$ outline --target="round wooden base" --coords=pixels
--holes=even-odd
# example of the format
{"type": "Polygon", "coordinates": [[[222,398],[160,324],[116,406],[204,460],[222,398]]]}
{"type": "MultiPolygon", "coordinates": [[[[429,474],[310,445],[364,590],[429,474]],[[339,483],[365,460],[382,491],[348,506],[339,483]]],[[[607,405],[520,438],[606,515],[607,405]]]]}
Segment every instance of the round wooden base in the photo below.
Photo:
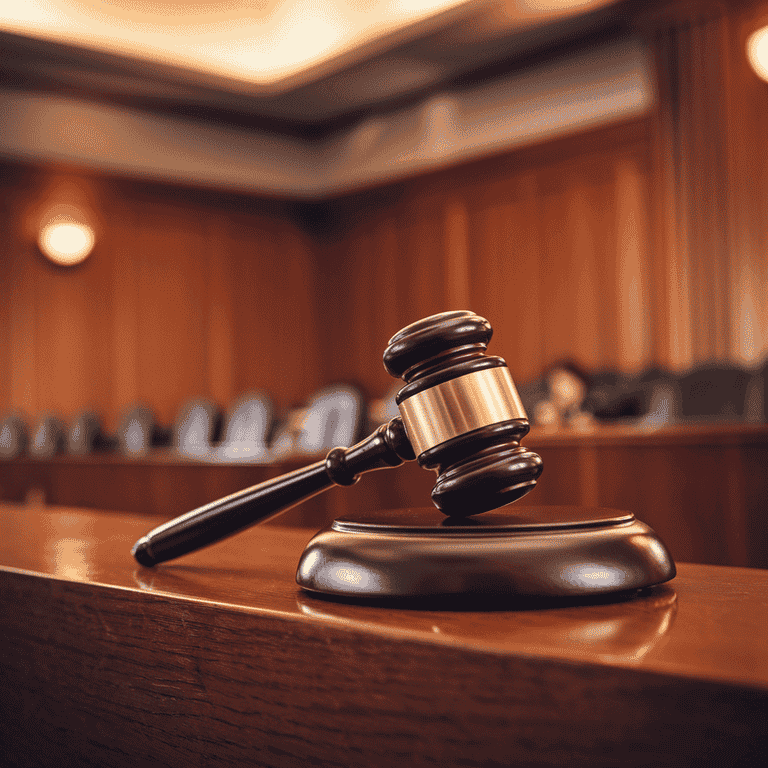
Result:
{"type": "Polygon", "coordinates": [[[319,533],[307,544],[298,566],[297,583],[306,590],[322,594],[358,598],[417,598],[472,594],[522,597],[578,598],[640,589],[673,579],[676,570],[669,552],[653,531],[630,513],[607,509],[572,507],[523,507],[513,506],[469,518],[447,518],[435,508],[384,510],[373,513],[341,517],[319,533]]]}

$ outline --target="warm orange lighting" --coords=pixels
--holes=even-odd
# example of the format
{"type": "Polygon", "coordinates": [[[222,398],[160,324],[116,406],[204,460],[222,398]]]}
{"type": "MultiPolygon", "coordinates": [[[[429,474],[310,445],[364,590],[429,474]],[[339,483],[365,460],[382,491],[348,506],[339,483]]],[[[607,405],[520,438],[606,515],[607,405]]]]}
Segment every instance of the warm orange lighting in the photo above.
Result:
{"type": "Polygon", "coordinates": [[[39,238],[39,245],[43,253],[54,262],[63,265],[73,265],[82,261],[91,253],[95,243],[95,234],[92,228],[86,224],[79,222],[54,222],[42,227],[39,238]]]}
{"type": "Polygon", "coordinates": [[[757,74],[763,79],[768,81],[768,27],[765,27],[753,33],[749,38],[747,44],[747,54],[751,65],[757,74]]]}
{"type": "Polygon", "coordinates": [[[348,52],[364,41],[372,41],[460,6],[469,4],[469,0],[277,0],[265,0],[255,3],[250,0],[114,0],[108,3],[95,3],[82,0],[27,0],[21,3],[0,4],[0,29],[126,55],[134,58],[176,65],[253,84],[270,84],[348,52]]]}

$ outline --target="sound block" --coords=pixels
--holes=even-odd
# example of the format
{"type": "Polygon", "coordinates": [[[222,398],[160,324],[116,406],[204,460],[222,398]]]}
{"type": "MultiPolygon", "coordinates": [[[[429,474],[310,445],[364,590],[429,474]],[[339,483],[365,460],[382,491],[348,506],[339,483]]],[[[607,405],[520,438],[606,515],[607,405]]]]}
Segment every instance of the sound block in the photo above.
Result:
{"type": "Polygon", "coordinates": [[[360,599],[445,597],[470,594],[528,598],[576,598],[637,590],[673,579],[677,570],[669,553],[654,531],[627,512],[610,509],[573,507],[523,507],[513,506],[467,518],[447,518],[435,507],[386,510],[341,517],[317,534],[307,545],[299,562],[296,579],[299,586],[313,593],[360,599]]]}

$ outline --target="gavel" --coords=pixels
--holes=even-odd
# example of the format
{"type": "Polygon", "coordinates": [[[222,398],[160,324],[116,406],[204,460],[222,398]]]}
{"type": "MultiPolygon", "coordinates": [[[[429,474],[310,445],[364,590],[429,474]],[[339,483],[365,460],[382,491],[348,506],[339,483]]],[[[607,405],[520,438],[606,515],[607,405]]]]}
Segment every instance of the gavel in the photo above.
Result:
{"type": "Polygon", "coordinates": [[[469,311],[453,311],[430,316],[406,327],[391,338],[383,356],[385,370],[406,382],[395,398],[401,415],[375,430],[368,438],[348,448],[335,447],[321,461],[214,501],[153,529],[135,543],[131,553],[143,566],[152,566],[212,544],[270,518],[332,486],[348,486],[356,483],[364,472],[398,466],[415,458],[422,467],[437,472],[437,480],[431,494],[434,505],[449,518],[465,518],[504,506],[530,492],[544,468],[540,457],[519,444],[531,427],[504,359],[484,353],[493,333],[490,322],[469,311]]]}

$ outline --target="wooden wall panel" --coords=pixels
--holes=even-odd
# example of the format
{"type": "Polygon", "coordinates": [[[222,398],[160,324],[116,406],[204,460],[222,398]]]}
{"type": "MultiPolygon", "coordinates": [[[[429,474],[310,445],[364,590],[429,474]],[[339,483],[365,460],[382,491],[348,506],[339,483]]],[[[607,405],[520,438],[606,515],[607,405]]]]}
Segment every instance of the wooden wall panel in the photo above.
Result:
{"type": "Polygon", "coordinates": [[[507,358],[518,381],[530,380],[556,359],[571,357],[592,369],[613,368],[632,373],[653,364],[681,371],[712,361],[759,366],[768,354],[768,154],[763,150],[768,132],[768,85],[752,71],[745,54],[747,36],[768,22],[768,2],[753,0],[727,3],[705,1],[684,3],[656,3],[637,9],[637,20],[656,56],[658,103],[649,119],[580,134],[412,180],[339,208],[349,218],[349,227],[328,238],[320,247],[321,261],[329,276],[324,296],[335,331],[351,341],[346,350],[326,348],[327,376],[361,378],[374,395],[385,392],[389,383],[378,363],[388,336],[407,322],[435,311],[468,306],[491,319],[498,334],[494,349],[507,358]]]}
{"type": "Polygon", "coordinates": [[[337,379],[358,382],[369,396],[381,396],[392,384],[380,361],[390,335],[409,322],[439,311],[465,306],[490,318],[497,332],[492,350],[506,357],[518,382],[529,381],[555,360],[571,356],[589,367],[633,371],[660,363],[679,370],[713,359],[760,364],[768,351],[768,153],[760,150],[768,133],[768,85],[752,73],[743,51],[749,34],[768,20],[767,1],[728,3],[653,4],[654,17],[640,22],[657,54],[658,110],[647,119],[594,130],[326,203],[332,228],[311,238],[297,226],[285,204],[90,178],[82,194],[99,218],[100,238],[95,255],[79,269],[58,271],[43,261],[26,232],[14,230],[13,215],[40,207],[52,184],[40,170],[15,175],[3,194],[9,223],[1,275],[5,311],[0,406],[71,411],[92,404],[114,421],[125,403],[145,399],[169,422],[183,398],[202,393],[224,403],[247,388],[267,388],[282,408],[300,402],[318,386],[337,379]]]}
{"type": "Polygon", "coordinates": [[[317,335],[320,331],[315,306],[316,282],[314,262],[309,241],[290,222],[261,219],[252,233],[242,230],[231,239],[237,246],[233,248],[231,283],[235,348],[234,385],[238,391],[253,388],[262,388],[270,392],[279,407],[287,407],[302,402],[318,386],[320,378],[317,335]]]}
{"type": "Polygon", "coordinates": [[[0,412],[19,407],[32,416],[51,410],[68,418],[84,408],[95,408],[113,430],[124,407],[139,400],[152,406],[162,424],[172,424],[182,403],[190,397],[209,396],[225,407],[245,389],[262,388],[271,393],[280,408],[302,401],[319,386],[315,264],[310,241],[290,217],[286,205],[250,199],[81,176],[74,173],[15,168],[16,184],[4,188],[4,231],[0,295],[4,316],[2,335],[3,380],[0,389],[0,412]],[[46,261],[34,243],[37,214],[50,200],[54,174],[68,190],[77,189],[97,226],[98,244],[87,261],[73,268],[60,268],[46,261]]]}
{"type": "MultiPolygon", "coordinates": [[[[3,292],[5,300],[0,301],[0,403],[9,403],[11,399],[12,385],[12,367],[11,330],[13,311],[8,295],[12,281],[12,262],[10,256],[10,242],[8,238],[0,238],[0,288],[3,292]]],[[[10,196],[8,186],[8,180],[4,178],[4,170],[0,165],[0,227],[9,220],[10,196]]]]}
{"type": "MultiPolygon", "coordinates": [[[[546,355],[543,344],[531,344],[531,339],[542,339],[546,311],[541,302],[540,286],[545,267],[541,261],[539,249],[542,231],[538,184],[535,174],[529,171],[516,178],[495,183],[480,192],[471,207],[470,239],[473,253],[484,254],[486,258],[478,259],[472,281],[472,306],[482,315],[493,319],[493,326],[506,329],[508,336],[504,341],[508,362],[518,380],[530,380],[542,369],[546,355]]],[[[498,332],[494,344],[502,342],[498,332]]]]}
{"type": "Polygon", "coordinates": [[[497,333],[492,350],[508,359],[514,377],[522,383],[539,375],[546,366],[562,358],[575,358],[588,367],[633,371],[651,362],[653,326],[647,299],[651,286],[653,253],[649,235],[649,202],[650,168],[647,123],[639,121],[440,173],[394,188],[370,205],[338,203],[351,225],[329,237],[320,245],[320,260],[326,275],[323,297],[333,331],[328,334],[326,377],[359,379],[372,395],[382,395],[391,384],[379,362],[388,338],[403,325],[432,313],[468,307],[490,319],[497,333]]]}
{"type": "Polygon", "coordinates": [[[140,257],[137,278],[139,307],[138,320],[138,337],[140,341],[138,377],[140,399],[152,403],[163,423],[173,423],[179,404],[192,393],[208,394],[207,379],[207,330],[208,308],[207,278],[208,254],[203,221],[190,210],[179,209],[171,205],[156,205],[137,221],[135,242],[144,252],[140,257]]]}
{"type": "Polygon", "coordinates": [[[111,200],[112,225],[103,231],[104,247],[112,256],[112,281],[106,288],[112,297],[110,317],[111,365],[111,399],[109,414],[114,428],[121,412],[127,405],[140,400],[139,365],[141,342],[139,335],[139,320],[140,316],[139,289],[140,262],[136,254],[136,244],[131,235],[135,232],[136,214],[125,200],[111,200]]]}
{"type": "Polygon", "coordinates": [[[401,187],[394,188],[384,203],[369,204],[365,199],[353,203],[350,210],[342,209],[341,217],[354,223],[351,229],[345,228],[318,245],[318,263],[321,289],[318,298],[322,313],[323,331],[321,340],[326,380],[355,380],[369,395],[378,396],[389,387],[391,380],[383,369],[381,356],[389,338],[404,325],[453,306],[449,298],[456,300],[457,290],[467,292],[466,286],[452,287],[451,277],[461,273],[462,266],[454,267],[450,259],[463,260],[461,221],[447,222],[450,216],[462,217],[450,196],[441,192],[433,194],[417,180],[404,195],[400,195],[401,187]]]}
{"type": "Polygon", "coordinates": [[[103,414],[108,406],[110,353],[108,335],[102,332],[104,321],[109,315],[109,295],[103,288],[109,284],[109,264],[100,247],[82,264],[70,269],[55,266],[35,252],[23,251],[32,272],[31,291],[34,303],[34,379],[37,409],[65,413],[84,407],[93,408],[103,414]]]}
{"type": "Polygon", "coordinates": [[[768,132],[768,83],[758,77],[751,67],[745,55],[747,40],[752,33],[768,24],[768,2],[750,2],[729,20],[727,50],[730,78],[728,83],[729,149],[731,181],[729,185],[729,221],[733,257],[729,263],[728,295],[731,311],[728,342],[740,358],[749,361],[761,360],[768,350],[768,212],[768,152],[765,145],[768,132]]]}
{"type": "Polygon", "coordinates": [[[768,23],[768,2],[749,0],[726,3],[703,0],[687,3],[666,3],[643,22],[656,57],[659,104],[653,123],[655,171],[653,216],[660,258],[656,268],[663,277],[655,300],[665,332],[657,336],[657,356],[673,368],[715,359],[757,366],[768,354],[768,287],[766,219],[768,212],[768,160],[764,141],[768,130],[768,84],[758,78],[747,61],[746,45],[749,34],[768,23]]]}

